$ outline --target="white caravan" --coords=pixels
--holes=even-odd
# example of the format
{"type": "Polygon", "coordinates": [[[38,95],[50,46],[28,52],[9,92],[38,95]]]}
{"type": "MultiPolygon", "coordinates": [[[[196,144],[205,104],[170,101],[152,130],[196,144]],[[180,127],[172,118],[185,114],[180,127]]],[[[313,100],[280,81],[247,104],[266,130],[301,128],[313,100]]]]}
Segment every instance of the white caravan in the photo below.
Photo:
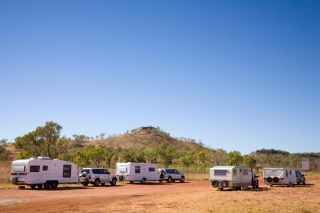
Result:
{"type": "Polygon", "coordinates": [[[119,178],[119,180],[126,180],[130,182],[131,183],[136,182],[140,182],[142,183],[148,181],[162,181],[161,177],[160,179],[160,174],[156,168],[157,167],[153,164],[147,163],[140,163],[129,162],[125,163],[117,163],[116,166],[116,174],[119,178]]]}
{"type": "Polygon", "coordinates": [[[210,182],[212,186],[222,190],[225,188],[238,189],[244,188],[248,188],[250,186],[254,188],[258,188],[258,180],[257,178],[250,168],[248,168],[240,166],[214,166],[216,167],[210,168],[210,182]]]}
{"type": "Polygon", "coordinates": [[[16,160],[12,162],[11,169],[11,183],[18,185],[29,185],[32,189],[37,188],[41,189],[43,187],[47,189],[53,189],[57,188],[58,184],[73,183],[79,183],[78,171],[78,167],[74,164],[70,162],[65,161],[56,159],[51,159],[47,157],[39,157],[37,158],[33,158],[21,160],[16,160]]]}
{"type": "Polygon", "coordinates": [[[295,169],[283,168],[264,168],[263,171],[263,176],[265,184],[272,186],[273,185],[283,185],[292,186],[298,184],[298,176],[295,169]]]}

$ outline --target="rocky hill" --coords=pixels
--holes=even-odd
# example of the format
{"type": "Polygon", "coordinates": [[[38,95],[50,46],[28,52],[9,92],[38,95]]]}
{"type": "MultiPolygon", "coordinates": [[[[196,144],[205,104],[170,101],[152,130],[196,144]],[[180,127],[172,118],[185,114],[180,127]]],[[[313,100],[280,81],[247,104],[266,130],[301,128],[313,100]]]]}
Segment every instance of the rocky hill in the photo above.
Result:
{"type": "Polygon", "coordinates": [[[109,137],[105,139],[100,139],[92,141],[93,144],[103,145],[104,146],[114,148],[121,148],[125,149],[130,148],[156,148],[162,145],[169,145],[174,148],[186,151],[189,151],[202,149],[209,150],[209,148],[204,147],[201,143],[197,143],[195,140],[191,139],[181,138],[177,138],[170,136],[170,134],[163,131],[159,129],[151,126],[146,127],[141,127],[127,132],[127,133],[119,135],[109,137]]]}

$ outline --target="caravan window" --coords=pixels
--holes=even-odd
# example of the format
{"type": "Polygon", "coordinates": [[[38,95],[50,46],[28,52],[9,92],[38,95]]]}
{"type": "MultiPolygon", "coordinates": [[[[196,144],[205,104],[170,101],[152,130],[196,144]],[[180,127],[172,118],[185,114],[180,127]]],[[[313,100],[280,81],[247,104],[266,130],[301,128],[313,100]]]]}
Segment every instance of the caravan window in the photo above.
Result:
{"type": "Polygon", "coordinates": [[[227,174],[227,170],[214,170],[214,175],[217,176],[225,176],[227,174]]]}
{"type": "Polygon", "coordinates": [[[30,166],[30,172],[39,172],[40,170],[40,166],[30,166]]]}
{"type": "Polygon", "coordinates": [[[135,173],[140,173],[140,166],[135,166],[135,173]]]}
{"type": "Polygon", "coordinates": [[[42,169],[43,171],[47,171],[48,170],[48,166],[47,165],[43,165],[42,169]]]}
{"type": "Polygon", "coordinates": [[[153,167],[149,167],[149,172],[155,172],[155,168],[153,167]]]}
{"type": "Polygon", "coordinates": [[[63,165],[63,176],[64,178],[68,178],[71,177],[71,167],[72,169],[71,165],[63,165]]]}
{"type": "Polygon", "coordinates": [[[248,175],[248,169],[243,169],[243,175],[248,175]]]}
{"type": "Polygon", "coordinates": [[[127,167],[120,167],[119,169],[119,173],[124,174],[126,174],[128,171],[127,167]]]}

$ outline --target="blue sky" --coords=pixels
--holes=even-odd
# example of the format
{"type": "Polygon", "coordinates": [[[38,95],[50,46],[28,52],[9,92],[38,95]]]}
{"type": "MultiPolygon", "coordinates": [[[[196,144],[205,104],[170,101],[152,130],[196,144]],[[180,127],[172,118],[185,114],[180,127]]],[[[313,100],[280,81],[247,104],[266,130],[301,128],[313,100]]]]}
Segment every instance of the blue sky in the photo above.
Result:
{"type": "Polygon", "coordinates": [[[187,0],[161,1],[57,1],[10,1],[2,0],[0,4],[0,138],[13,139],[52,119],[63,126],[63,135],[84,134],[94,136],[102,133],[111,134],[122,133],[129,129],[147,125],[159,126],[174,136],[194,138],[211,147],[248,153],[260,148],[277,148],[293,152],[320,151],[320,112],[320,76],[319,72],[320,58],[320,4],[316,1],[239,1],[191,1],[187,0]]]}

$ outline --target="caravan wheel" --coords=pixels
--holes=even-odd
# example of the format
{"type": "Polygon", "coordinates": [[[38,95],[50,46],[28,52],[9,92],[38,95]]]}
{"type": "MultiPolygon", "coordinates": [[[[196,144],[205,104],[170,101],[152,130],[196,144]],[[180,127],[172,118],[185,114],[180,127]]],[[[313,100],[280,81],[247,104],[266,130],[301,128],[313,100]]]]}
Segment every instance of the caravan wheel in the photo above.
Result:
{"type": "Polygon", "coordinates": [[[49,189],[50,187],[49,183],[45,183],[44,185],[44,189],[49,189]]]}
{"type": "Polygon", "coordinates": [[[38,184],[37,187],[38,189],[42,189],[43,185],[42,184],[38,184]]]}
{"type": "Polygon", "coordinates": [[[58,183],[56,182],[51,182],[51,184],[50,184],[52,189],[57,189],[58,187],[58,183]]]}
{"type": "Polygon", "coordinates": [[[30,186],[33,191],[36,187],[36,184],[33,184],[31,185],[30,186]]]}
{"type": "Polygon", "coordinates": [[[139,182],[142,183],[146,182],[146,178],[141,178],[143,179],[139,182]]]}

